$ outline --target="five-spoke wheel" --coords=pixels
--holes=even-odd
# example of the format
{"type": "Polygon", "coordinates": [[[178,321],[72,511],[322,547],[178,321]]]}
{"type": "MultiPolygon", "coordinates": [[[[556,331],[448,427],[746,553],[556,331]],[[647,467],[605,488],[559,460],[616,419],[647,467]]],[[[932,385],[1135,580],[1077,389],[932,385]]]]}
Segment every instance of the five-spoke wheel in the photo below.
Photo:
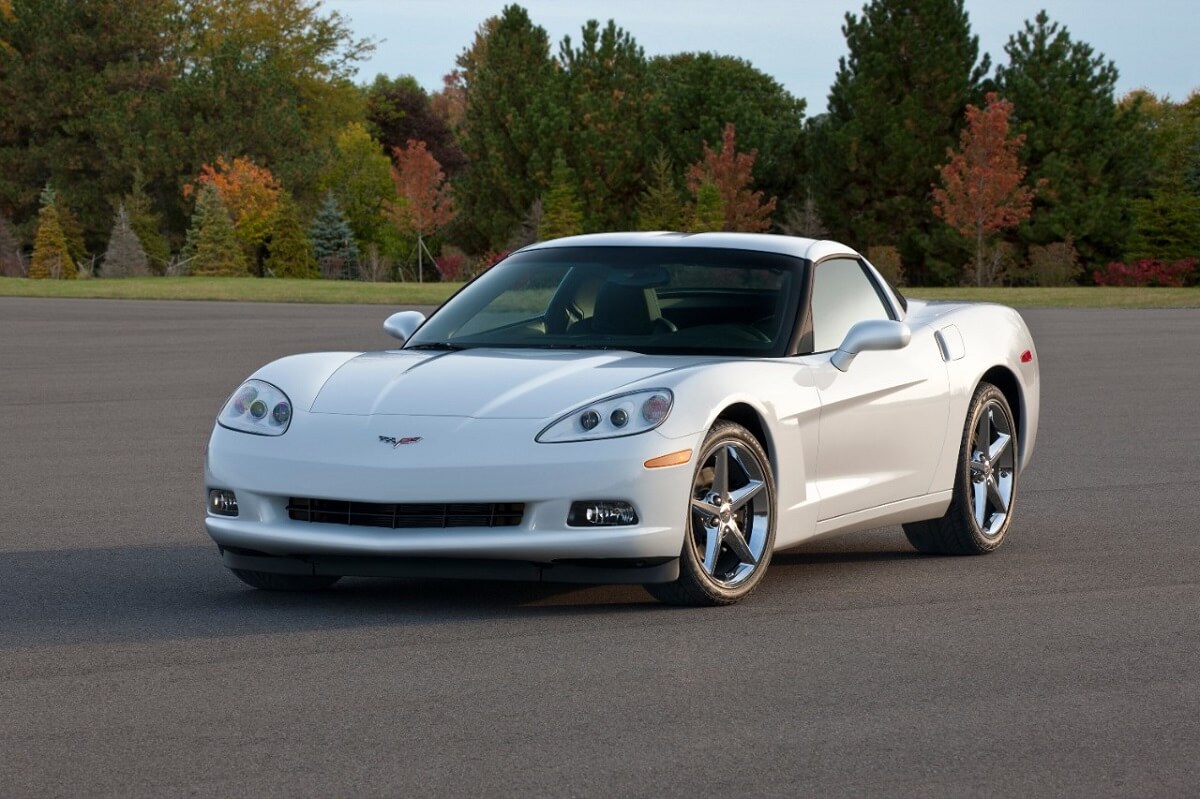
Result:
{"type": "Polygon", "coordinates": [[[974,394],[965,425],[952,502],[945,515],[939,519],[904,524],[904,530],[910,542],[920,551],[933,554],[981,554],[992,551],[1001,544],[1009,528],[1016,497],[1018,464],[1017,430],[1011,409],[1005,395],[992,384],[981,383],[974,394]]]}
{"type": "Polygon", "coordinates": [[[744,598],[758,584],[769,562],[774,542],[776,518],[774,482],[768,458],[760,443],[744,427],[722,420],[709,433],[697,457],[688,512],[688,520],[681,555],[679,579],[674,583],[646,586],[660,600],[674,604],[705,605],[729,604],[744,598]]]}

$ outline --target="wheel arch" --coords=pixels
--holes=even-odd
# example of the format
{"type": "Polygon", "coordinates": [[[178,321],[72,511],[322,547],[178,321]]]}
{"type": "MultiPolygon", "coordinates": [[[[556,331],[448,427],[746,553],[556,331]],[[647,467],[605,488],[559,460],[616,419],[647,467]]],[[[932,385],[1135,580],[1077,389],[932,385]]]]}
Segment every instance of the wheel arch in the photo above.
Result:
{"type": "Polygon", "coordinates": [[[1018,440],[1024,443],[1024,415],[1025,411],[1023,393],[1019,382],[1015,374],[1005,366],[997,365],[985,372],[980,379],[979,383],[986,382],[997,387],[1004,395],[1012,411],[1018,435],[1018,440]]]}
{"type": "Polygon", "coordinates": [[[773,443],[759,411],[749,404],[744,402],[735,402],[726,407],[717,415],[716,420],[724,420],[733,422],[740,425],[749,431],[764,449],[774,470],[778,468],[773,443]]]}

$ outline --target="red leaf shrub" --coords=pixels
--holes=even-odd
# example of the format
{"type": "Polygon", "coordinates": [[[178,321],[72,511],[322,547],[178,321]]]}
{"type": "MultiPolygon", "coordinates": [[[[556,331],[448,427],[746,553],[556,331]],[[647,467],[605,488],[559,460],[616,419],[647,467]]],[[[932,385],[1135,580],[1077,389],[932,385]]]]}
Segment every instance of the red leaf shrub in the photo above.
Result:
{"type": "Polygon", "coordinates": [[[1194,283],[1197,261],[1194,257],[1169,263],[1150,259],[1141,260],[1131,265],[1112,261],[1105,270],[1097,270],[1092,274],[1096,284],[1102,286],[1142,287],[1148,286],[1169,287],[1181,287],[1194,283]]]}
{"type": "Polygon", "coordinates": [[[445,252],[435,259],[435,265],[443,281],[457,281],[462,279],[467,260],[466,255],[460,251],[445,252]]]}

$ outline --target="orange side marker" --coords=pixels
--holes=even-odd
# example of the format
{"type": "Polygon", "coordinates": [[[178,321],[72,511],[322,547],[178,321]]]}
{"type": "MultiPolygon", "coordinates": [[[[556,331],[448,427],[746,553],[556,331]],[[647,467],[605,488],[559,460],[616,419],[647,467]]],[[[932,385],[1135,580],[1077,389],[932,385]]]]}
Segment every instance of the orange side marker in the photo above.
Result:
{"type": "Polygon", "coordinates": [[[692,449],[685,449],[648,460],[644,462],[644,467],[650,469],[679,465],[687,463],[691,459],[692,453],[692,449]]]}

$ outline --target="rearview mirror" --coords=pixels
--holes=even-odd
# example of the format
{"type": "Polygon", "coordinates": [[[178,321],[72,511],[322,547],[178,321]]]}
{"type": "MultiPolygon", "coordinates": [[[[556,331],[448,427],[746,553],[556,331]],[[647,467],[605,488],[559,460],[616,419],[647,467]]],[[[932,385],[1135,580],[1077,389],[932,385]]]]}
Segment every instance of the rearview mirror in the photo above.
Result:
{"type": "Polygon", "coordinates": [[[849,330],[842,343],[832,357],[832,364],[841,371],[846,372],[859,352],[870,350],[892,350],[901,349],[909,344],[911,337],[911,331],[908,325],[902,322],[890,320],[866,320],[856,324],[849,330]]]}
{"type": "Polygon", "coordinates": [[[402,342],[406,341],[424,322],[426,318],[423,314],[417,311],[401,311],[389,316],[383,324],[384,330],[390,335],[402,342]]]}

